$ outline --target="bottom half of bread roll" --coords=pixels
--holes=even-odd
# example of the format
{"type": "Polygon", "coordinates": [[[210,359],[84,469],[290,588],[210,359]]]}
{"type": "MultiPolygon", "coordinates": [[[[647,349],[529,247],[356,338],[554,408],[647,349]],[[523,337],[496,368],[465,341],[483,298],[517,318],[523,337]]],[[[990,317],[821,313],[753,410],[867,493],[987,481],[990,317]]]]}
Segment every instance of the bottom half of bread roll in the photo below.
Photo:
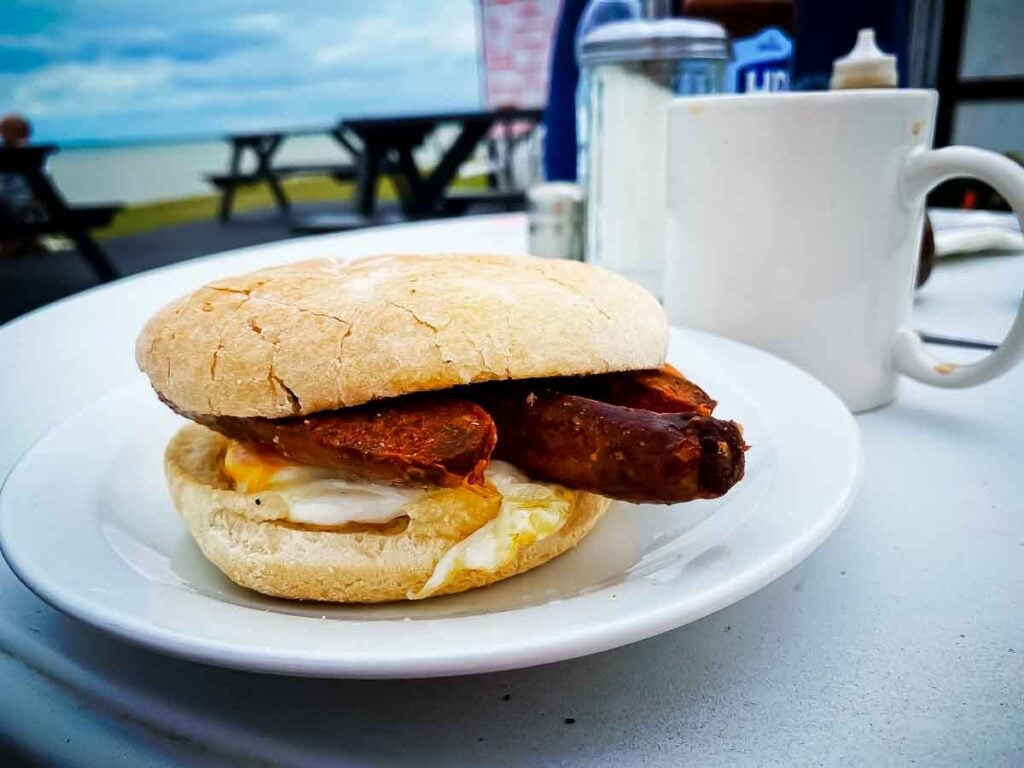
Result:
{"type": "Polygon", "coordinates": [[[488,472],[486,486],[427,489],[402,505],[388,522],[373,524],[352,522],[336,526],[316,526],[290,520],[288,494],[270,488],[257,492],[239,492],[224,471],[224,458],[230,444],[227,438],[200,425],[184,426],[166,447],[165,468],[174,503],[203,554],[235,583],[268,595],[294,599],[365,603],[429,597],[476,588],[528,571],[574,547],[591,529],[611,504],[606,497],[531,480],[515,470],[488,472]]]}

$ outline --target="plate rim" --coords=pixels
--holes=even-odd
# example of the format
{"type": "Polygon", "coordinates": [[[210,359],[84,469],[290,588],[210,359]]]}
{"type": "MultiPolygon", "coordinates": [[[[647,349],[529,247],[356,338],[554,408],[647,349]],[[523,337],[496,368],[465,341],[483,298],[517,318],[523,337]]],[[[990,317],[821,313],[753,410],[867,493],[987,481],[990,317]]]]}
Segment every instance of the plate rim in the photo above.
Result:
{"type": "MultiPolygon", "coordinates": [[[[95,399],[52,426],[20,455],[0,485],[0,553],[20,581],[42,600],[63,613],[122,640],[170,656],[219,667],[292,676],[379,679],[439,677],[494,672],[563,661],[631,644],[688,624],[748,597],[801,563],[839,526],[860,490],[864,473],[864,457],[858,423],[833,392],[807,372],[765,351],[717,335],[673,326],[671,332],[687,335],[704,345],[704,340],[731,345],[767,358],[775,365],[781,365],[819,391],[843,417],[855,459],[846,488],[807,527],[760,562],[735,574],[685,602],[665,600],[642,611],[549,641],[537,640],[495,652],[483,647],[396,658],[364,657],[362,653],[322,654],[307,650],[247,647],[158,625],[147,619],[70,597],[29,573],[5,537],[3,524],[7,486],[28,455],[43,441],[66,422],[105,397],[95,399]]],[[[461,617],[444,617],[433,621],[453,620],[461,617]]]]}

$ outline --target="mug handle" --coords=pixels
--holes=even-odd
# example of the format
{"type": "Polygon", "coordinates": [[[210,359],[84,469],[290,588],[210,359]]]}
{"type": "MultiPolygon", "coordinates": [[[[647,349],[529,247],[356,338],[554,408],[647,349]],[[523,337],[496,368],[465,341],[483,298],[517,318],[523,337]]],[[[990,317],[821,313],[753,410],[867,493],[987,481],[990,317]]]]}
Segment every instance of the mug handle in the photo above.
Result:
{"type": "MultiPolygon", "coordinates": [[[[920,149],[910,155],[904,168],[903,181],[906,198],[913,205],[922,204],[928,191],[943,181],[961,177],[975,177],[994,187],[1009,203],[1024,228],[1024,169],[1009,159],[993,152],[969,147],[954,146],[935,150],[920,149]]],[[[1005,373],[1024,358],[1024,296],[1013,324],[999,347],[979,361],[967,365],[938,361],[925,350],[921,336],[911,328],[903,327],[896,331],[892,354],[892,365],[899,372],[924,383],[947,388],[962,388],[987,382],[1005,373]]]]}

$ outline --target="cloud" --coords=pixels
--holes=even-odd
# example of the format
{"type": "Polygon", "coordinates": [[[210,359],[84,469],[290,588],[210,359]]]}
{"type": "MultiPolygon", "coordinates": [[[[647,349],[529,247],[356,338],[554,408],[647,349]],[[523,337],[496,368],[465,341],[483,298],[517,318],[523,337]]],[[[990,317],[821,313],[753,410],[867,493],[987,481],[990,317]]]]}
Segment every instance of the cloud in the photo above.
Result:
{"type": "Polygon", "coordinates": [[[435,56],[474,58],[477,51],[476,29],[473,14],[468,12],[464,0],[450,0],[437,8],[438,12],[420,23],[410,24],[401,15],[385,14],[365,18],[351,28],[348,34],[317,49],[314,54],[315,61],[323,67],[343,62],[352,62],[380,55],[385,56],[404,53],[411,58],[413,54],[426,61],[435,56]]]}
{"type": "Polygon", "coordinates": [[[286,23],[286,17],[280,13],[263,13],[247,14],[239,17],[233,20],[232,25],[235,29],[243,31],[270,32],[275,32],[281,29],[286,23]]]}
{"type": "Polygon", "coordinates": [[[23,81],[13,80],[9,86],[15,104],[32,116],[69,115],[110,111],[133,99],[165,84],[168,78],[168,62],[152,61],[140,66],[129,68],[101,63],[71,63],[54,65],[42,69],[23,81]]]}
{"type": "Polygon", "coordinates": [[[476,31],[471,0],[419,0],[415,3],[387,0],[371,3],[308,0],[298,5],[247,0],[243,14],[234,0],[178,0],[171,14],[166,6],[122,0],[83,0],[73,6],[89,13],[69,15],[42,31],[0,35],[0,111],[21,110],[37,123],[37,137],[47,140],[204,133],[303,124],[331,123],[340,116],[473,108],[478,105],[476,31]]]}

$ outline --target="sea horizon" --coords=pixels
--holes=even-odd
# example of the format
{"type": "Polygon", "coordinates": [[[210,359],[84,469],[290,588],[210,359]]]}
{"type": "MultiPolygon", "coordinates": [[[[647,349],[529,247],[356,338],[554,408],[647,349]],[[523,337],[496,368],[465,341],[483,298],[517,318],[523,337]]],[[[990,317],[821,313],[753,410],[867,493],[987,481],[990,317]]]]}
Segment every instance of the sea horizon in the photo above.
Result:
{"type": "MultiPolygon", "coordinates": [[[[152,137],[147,139],[70,141],[56,144],[61,149],[49,159],[48,169],[65,198],[73,204],[102,204],[109,203],[140,204],[218,193],[206,179],[207,174],[227,172],[232,149],[226,133],[211,136],[152,137]]],[[[316,129],[307,125],[290,128],[273,129],[293,134],[285,139],[273,161],[279,164],[323,164],[352,162],[355,158],[327,132],[327,127],[316,129]]],[[[436,162],[440,145],[449,143],[457,130],[449,127],[436,132],[415,154],[422,162],[436,162]]],[[[241,171],[254,170],[255,164],[252,153],[246,152],[241,171]]]]}
{"type": "MultiPolygon", "coordinates": [[[[49,159],[48,169],[65,198],[72,204],[141,204],[217,193],[205,178],[208,174],[226,172],[229,166],[231,149],[225,135],[211,136],[190,136],[128,141],[95,141],[58,144],[60,150],[49,159]]],[[[295,136],[286,140],[275,157],[275,162],[286,164],[344,163],[352,160],[351,155],[326,132],[295,136]]],[[[254,169],[253,153],[246,153],[242,171],[254,169]]]]}
{"type": "Polygon", "coordinates": [[[227,134],[201,135],[195,135],[146,137],[83,139],[71,139],[39,140],[32,143],[56,145],[62,151],[68,151],[98,149],[116,149],[140,146],[169,146],[174,145],[204,143],[212,141],[222,141],[226,139],[227,134]]]}
{"type": "MultiPolygon", "coordinates": [[[[214,141],[227,141],[234,135],[273,133],[291,134],[292,139],[320,134],[327,135],[330,130],[342,124],[345,118],[340,118],[331,122],[318,123],[309,121],[302,121],[246,125],[209,132],[189,133],[185,132],[156,135],[139,135],[120,137],[89,137],[55,138],[47,136],[34,137],[34,143],[55,145],[65,150],[121,148],[140,146],[162,146],[204,143],[214,141]]],[[[436,109],[414,109],[400,112],[368,110],[364,112],[354,112],[347,114],[347,119],[369,119],[416,116],[441,112],[469,112],[484,108],[478,105],[440,107],[436,109]]]]}
{"type": "Polygon", "coordinates": [[[62,150],[121,148],[141,146],[163,146],[204,143],[215,141],[227,142],[232,135],[270,133],[279,132],[295,136],[325,134],[341,121],[313,125],[308,123],[285,124],[228,130],[206,133],[187,133],[140,136],[55,139],[47,137],[34,138],[33,143],[57,145],[62,150]]]}

